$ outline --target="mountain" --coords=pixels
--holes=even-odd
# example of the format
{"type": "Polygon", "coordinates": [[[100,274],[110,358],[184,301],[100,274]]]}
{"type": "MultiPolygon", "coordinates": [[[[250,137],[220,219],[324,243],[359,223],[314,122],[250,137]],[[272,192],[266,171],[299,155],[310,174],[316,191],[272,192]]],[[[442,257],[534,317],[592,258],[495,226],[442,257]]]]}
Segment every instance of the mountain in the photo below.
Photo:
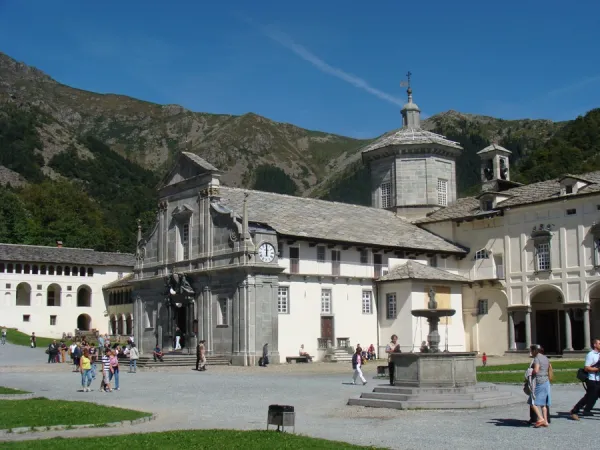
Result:
{"type": "MultiPolygon", "coordinates": [[[[184,150],[197,153],[224,171],[223,184],[364,204],[370,202],[368,170],[361,164],[360,149],[373,140],[362,140],[300,128],[290,124],[279,123],[252,113],[239,116],[193,112],[176,105],[160,105],[121,95],[93,93],[63,85],[41,71],[0,53],[0,185],[10,186],[0,192],[0,200],[14,207],[0,209],[0,241],[51,244],[57,239],[103,250],[131,250],[135,241],[135,218],[141,217],[143,227],[152,222],[156,184],[179,151],[184,150]],[[62,197],[65,191],[87,206],[76,218],[50,195],[62,197]],[[92,226],[97,230],[77,234],[72,227],[92,226]]],[[[494,141],[513,151],[513,177],[525,182],[537,180],[562,168],[551,161],[552,154],[560,153],[570,140],[576,139],[579,146],[588,145],[569,167],[575,171],[593,166],[596,162],[586,149],[594,145],[596,137],[586,134],[585,128],[597,123],[593,120],[584,123],[574,135],[568,129],[582,120],[558,123],[545,120],[506,120],[449,111],[424,120],[423,127],[459,142],[465,149],[457,164],[457,178],[461,195],[471,193],[479,183],[479,163],[476,152],[494,141]],[[546,165],[539,163],[540,155],[544,155],[546,165]],[[546,143],[553,143],[550,150],[545,148],[546,143]]]]}

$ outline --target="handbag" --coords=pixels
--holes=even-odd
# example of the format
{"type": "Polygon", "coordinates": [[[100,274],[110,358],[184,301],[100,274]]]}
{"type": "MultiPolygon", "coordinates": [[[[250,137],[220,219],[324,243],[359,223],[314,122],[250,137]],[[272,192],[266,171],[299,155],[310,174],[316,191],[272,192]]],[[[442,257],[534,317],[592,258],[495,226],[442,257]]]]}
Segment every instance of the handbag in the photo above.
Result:
{"type": "Polygon", "coordinates": [[[577,371],[576,376],[577,379],[582,382],[585,382],[589,379],[588,374],[583,368],[579,368],[577,371]]]}
{"type": "Polygon", "coordinates": [[[553,367],[550,363],[548,370],[548,377],[550,382],[552,383],[554,379],[553,367]]]}
{"type": "Polygon", "coordinates": [[[531,394],[531,389],[529,383],[529,381],[525,381],[524,384],[523,388],[523,392],[528,396],[532,395],[531,394]]]}

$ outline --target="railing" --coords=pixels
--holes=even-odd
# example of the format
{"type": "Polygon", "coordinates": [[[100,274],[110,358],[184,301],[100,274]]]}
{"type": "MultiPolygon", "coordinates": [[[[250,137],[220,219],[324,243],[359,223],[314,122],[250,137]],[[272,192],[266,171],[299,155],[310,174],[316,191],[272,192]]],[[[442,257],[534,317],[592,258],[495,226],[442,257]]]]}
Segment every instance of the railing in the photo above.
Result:
{"type": "Polygon", "coordinates": [[[321,350],[326,350],[332,347],[332,342],[330,339],[326,338],[318,338],[318,349],[321,350]]]}
{"type": "Polygon", "coordinates": [[[345,348],[350,347],[350,338],[337,338],[337,347],[340,348],[345,348]]]}
{"type": "MultiPolygon", "coordinates": [[[[374,266],[370,264],[363,264],[356,262],[334,261],[328,261],[322,262],[315,259],[314,260],[294,258],[281,258],[279,261],[279,266],[285,269],[284,273],[295,274],[299,274],[331,276],[354,277],[361,278],[374,278],[374,266]]],[[[386,266],[380,265],[379,272],[386,266]]]]}

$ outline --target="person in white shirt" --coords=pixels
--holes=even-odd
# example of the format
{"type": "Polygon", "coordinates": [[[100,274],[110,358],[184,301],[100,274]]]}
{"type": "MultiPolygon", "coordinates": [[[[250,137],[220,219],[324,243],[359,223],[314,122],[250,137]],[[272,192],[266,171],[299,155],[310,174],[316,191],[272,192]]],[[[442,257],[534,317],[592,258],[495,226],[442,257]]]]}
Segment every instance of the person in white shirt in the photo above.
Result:
{"type": "Polygon", "coordinates": [[[598,398],[600,391],[600,338],[597,338],[592,341],[592,349],[586,356],[584,365],[584,369],[588,374],[588,378],[586,381],[586,393],[572,409],[570,413],[572,420],[579,420],[579,410],[583,407],[583,416],[592,416],[592,410],[598,398]]]}
{"type": "Polygon", "coordinates": [[[308,362],[312,362],[312,356],[310,356],[308,352],[305,351],[304,345],[303,343],[300,347],[299,352],[299,356],[304,357],[306,357],[308,362]]]}
{"type": "Polygon", "coordinates": [[[2,345],[5,345],[6,342],[7,332],[6,328],[3,328],[2,330],[1,341],[2,345]]]}
{"type": "Polygon", "coordinates": [[[351,384],[356,384],[356,380],[360,377],[363,385],[366,385],[367,383],[366,379],[365,379],[361,369],[362,363],[362,347],[357,347],[356,351],[352,358],[352,367],[354,371],[353,378],[353,383],[351,384]]]}
{"type": "Polygon", "coordinates": [[[392,353],[397,353],[401,352],[400,347],[398,343],[398,338],[395,334],[391,336],[391,342],[387,345],[385,350],[388,355],[388,365],[389,377],[390,385],[394,385],[395,366],[392,360],[392,353]]]}

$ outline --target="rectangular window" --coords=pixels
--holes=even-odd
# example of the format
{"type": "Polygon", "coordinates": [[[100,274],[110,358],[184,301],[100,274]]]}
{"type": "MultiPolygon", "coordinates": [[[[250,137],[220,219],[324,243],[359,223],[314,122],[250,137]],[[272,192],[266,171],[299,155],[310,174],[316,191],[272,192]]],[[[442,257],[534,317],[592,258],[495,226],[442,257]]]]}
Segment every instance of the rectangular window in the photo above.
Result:
{"type": "Polygon", "coordinates": [[[321,296],[321,314],[331,314],[332,312],[332,293],[330,289],[322,289],[321,296]]]}
{"type": "Polygon", "coordinates": [[[368,251],[365,249],[361,249],[360,252],[360,263],[364,265],[368,264],[368,251]]]}
{"type": "Polygon", "coordinates": [[[218,318],[217,325],[222,326],[228,326],[229,324],[229,318],[228,314],[229,312],[228,303],[228,299],[226,298],[220,298],[218,301],[219,305],[218,318]]]}
{"type": "Polygon", "coordinates": [[[385,182],[380,185],[381,194],[381,207],[384,208],[388,208],[392,206],[392,187],[391,182],[385,182]]]}
{"type": "Polygon", "coordinates": [[[30,315],[23,315],[23,322],[29,322],[30,320],[30,315]]]}
{"type": "Polygon", "coordinates": [[[489,254],[487,250],[485,249],[480,249],[482,250],[478,250],[475,255],[475,260],[488,259],[489,259],[489,254]]]}
{"type": "Polygon", "coordinates": [[[536,245],[536,267],[537,271],[548,271],[551,269],[550,248],[550,242],[546,243],[540,243],[536,245]]]}
{"type": "Polygon", "coordinates": [[[437,261],[437,257],[436,255],[429,257],[429,265],[432,267],[438,267],[437,261]]]}
{"type": "Polygon", "coordinates": [[[362,314],[372,314],[372,292],[370,291],[363,291],[362,294],[362,314]]]}
{"type": "Polygon", "coordinates": [[[10,289],[11,288],[11,284],[10,283],[6,283],[6,289],[10,289]]]}
{"type": "Polygon", "coordinates": [[[396,293],[388,293],[386,296],[386,315],[387,319],[395,319],[397,316],[397,310],[396,293]]]}
{"type": "Polygon", "coordinates": [[[37,285],[37,290],[42,290],[42,285],[37,285]]]}
{"type": "Polygon", "coordinates": [[[332,250],[331,254],[332,268],[332,275],[340,276],[341,255],[341,251],[337,250],[332,250]]]}
{"type": "Polygon", "coordinates": [[[373,254],[374,274],[374,278],[378,278],[382,276],[382,268],[383,264],[382,263],[383,259],[383,255],[379,253],[375,253],[373,254]]]}
{"type": "Polygon", "coordinates": [[[448,202],[448,184],[447,180],[442,179],[438,179],[437,183],[437,187],[438,205],[445,206],[447,206],[448,202]]]}
{"type": "Polygon", "coordinates": [[[55,326],[56,325],[56,321],[57,317],[56,315],[51,315],[50,318],[50,324],[51,326],[55,326]]]}
{"type": "Polygon", "coordinates": [[[566,212],[567,215],[576,215],[577,212],[576,209],[567,209],[566,212]]]}
{"type": "Polygon", "coordinates": [[[189,224],[187,223],[182,225],[181,232],[182,233],[181,240],[183,250],[182,257],[183,255],[183,260],[188,260],[189,258],[189,224]]]}
{"type": "Polygon", "coordinates": [[[573,192],[573,185],[566,185],[565,188],[565,193],[568,194],[572,194],[573,192]]]}
{"type": "Polygon", "coordinates": [[[67,286],[67,291],[72,291],[72,286],[67,286]]]}
{"type": "Polygon", "coordinates": [[[488,314],[488,300],[486,299],[481,299],[479,300],[478,301],[478,315],[484,315],[488,314]]]}
{"type": "Polygon", "coordinates": [[[326,247],[322,246],[317,246],[317,262],[325,262],[326,258],[326,247]]]}
{"type": "Polygon", "coordinates": [[[291,247],[289,248],[290,258],[290,273],[299,273],[299,248],[297,247],[291,247]]]}
{"type": "Polygon", "coordinates": [[[289,314],[290,311],[289,306],[289,287],[283,287],[281,285],[278,289],[278,313],[283,314],[289,314]]]}

